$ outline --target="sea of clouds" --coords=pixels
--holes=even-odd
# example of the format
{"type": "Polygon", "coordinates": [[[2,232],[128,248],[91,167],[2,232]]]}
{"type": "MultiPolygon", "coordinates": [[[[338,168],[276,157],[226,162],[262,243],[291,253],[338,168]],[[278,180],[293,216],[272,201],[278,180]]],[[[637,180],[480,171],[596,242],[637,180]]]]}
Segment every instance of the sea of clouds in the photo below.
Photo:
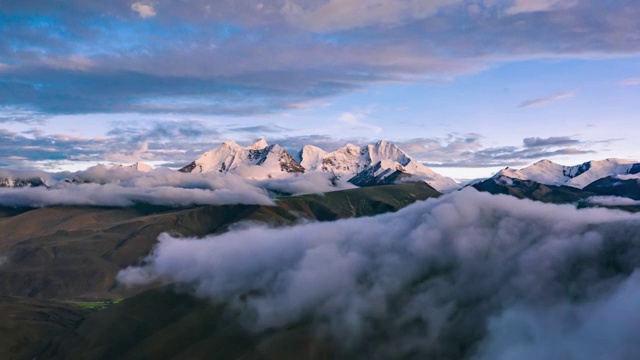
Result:
{"type": "Polygon", "coordinates": [[[197,239],[161,235],[157,247],[141,266],[125,269],[119,275],[120,282],[133,286],[160,280],[190,289],[195,296],[226,304],[241,315],[241,322],[253,332],[282,328],[307,322],[321,341],[327,341],[348,354],[365,358],[518,359],[640,359],[640,273],[635,271],[640,264],[640,215],[604,209],[578,209],[571,205],[552,205],[466,189],[439,198],[419,202],[397,212],[374,217],[305,224],[282,228],[270,228],[253,224],[235,228],[224,234],[197,239]]]}
{"type": "Polygon", "coordinates": [[[333,181],[330,174],[322,173],[310,173],[281,179],[250,180],[231,173],[224,174],[214,173],[184,173],[164,168],[159,168],[146,172],[124,167],[110,167],[99,165],[83,171],[73,172],[48,173],[39,171],[20,171],[0,170],[0,178],[25,179],[40,179],[48,186],[13,188],[0,188],[0,205],[19,207],[41,207],[59,205],[128,206],[140,203],[175,206],[238,204],[272,205],[275,196],[284,194],[293,195],[312,193],[321,193],[351,188],[355,187],[344,181],[333,181]]]}

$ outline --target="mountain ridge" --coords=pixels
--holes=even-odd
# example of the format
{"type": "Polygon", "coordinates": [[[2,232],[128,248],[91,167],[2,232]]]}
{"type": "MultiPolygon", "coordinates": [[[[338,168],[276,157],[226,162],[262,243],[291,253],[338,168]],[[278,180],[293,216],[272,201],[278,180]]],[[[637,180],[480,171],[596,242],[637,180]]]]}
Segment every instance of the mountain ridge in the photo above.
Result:
{"type": "Polygon", "coordinates": [[[197,159],[180,169],[181,172],[196,172],[203,173],[216,171],[222,173],[233,172],[250,179],[281,178],[303,174],[307,172],[322,172],[331,174],[334,180],[345,180],[357,186],[370,186],[388,184],[407,179],[425,182],[440,191],[450,191],[458,188],[458,184],[451,178],[442,176],[411,157],[395,144],[384,140],[362,146],[347,144],[333,151],[328,152],[316,146],[306,145],[296,154],[299,161],[278,144],[269,145],[263,138],[248,147],[243,147],[232,141],[225,142],[218,147],[204,153],[197,159]]]}

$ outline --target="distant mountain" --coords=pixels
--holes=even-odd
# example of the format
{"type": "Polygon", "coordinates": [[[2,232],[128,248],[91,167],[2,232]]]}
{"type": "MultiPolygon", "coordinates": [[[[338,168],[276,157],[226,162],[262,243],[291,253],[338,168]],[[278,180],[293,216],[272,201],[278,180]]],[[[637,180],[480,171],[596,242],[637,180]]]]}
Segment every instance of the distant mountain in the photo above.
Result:
{"type": "Polygon", "coordinates": [[[47,186],[47,178],[46,174],[38,171],[8,171],[0,169],[0,188],[13,188],[32,187],[36,187],[47,186]]]}
{"type": "Polygon", "coordinates": [[[328,152],[315,146],[307,145],[296,155],[301,161],[296,161],[288,152],[278,145],[269,145],[263,139],[248,147],[243,147],[233,142],[226,142],[217,148],[205,153],[199,158],[181,169],[182,172],[218,172],[223,173],[232,172],[245,177],[254,179],[277,178],[297,175],[306,172],[323,172],[331,174],[337,179],[348,181],[359,187],[390,184],[408,179],[426,182],[439,191],[450,191],[458,188],[458,184],[452,179],[438,174],[411,157],[393,143],[382,141],[361,147],[352,144],[348,144],[332,152],[328,152]]]}
{"type": "Polygon", "coordinates": [[[9,188],[30,187],[34,187],[47,186],[44,180],[40,178],[30,178],[26,179],[18,178],[0,178],[0,188],[9,188]]]}
{"type": "Polygon", "coordinates": [[[302,164],[306,169],[326,172],[334,174],[338,178],[343,178],[357,186],[369,186],[389,184],[408,179],[425,181],[439,191],[449,191],[459,188],[458,184],[452,179],[438,174],[411,157],[396,145],[387,141],[378,141],[378,142],[361,147],[352,144],[348,144],[332,152],[326,152],[314,146],[305,146],[300,155],[302,164]]]}
{"type": "Polygon", "coordinates": [[[274,177],[278,178],[291,174],[304,173],[305,169],[284,149],[277,144],[269,145],[262,139],[249,147],[243,147],[232,141],[226,142],[214,149],[205,153],[200,157],[188,165],[180,169],[181,172],[195,172],[199,173],[214,172],[226,173],[230,172],[234,172],[246,177],[259,180],[274,177]]]}
{"type": "Polygon", "coordinates": [[[640,172],[640,163],[636,163],[632,161],[612,158],[598,161],[591,161],[581,164],[573,166],[566,166],[558,164],[548,160],[542,160],[532,165],[520,170],[509,168],[505,168],[492,177],[496,179],[504,176],[509,178],[523,180],[530,180],[547,185],[565,185],[579,188],[583,188],[596,180],[610,176],[632,174],[636,174],[640,172]]]}
{"type": "Polygon", "coordinates": [[[634,176],[609,176],[593,182],[584,188],[584,190],[595,193],[601,196],[611,196],[624,197],[636,200],[640,200],[640,177],[634,176]]]}
{"type": "Polygon", "coordinates": [[[137,162],[131,165],[125,166],[125,168],[132,169],[143,172],[148,172],[154,169],[153,168],[153,167],[147,164],[141,162],[137,162]]]}
{"type": "Polygon", "coordinates": [[[489,179],[476,182],[470,185],[480,191],[484,191],[496,194],[509,194],[517,197],[556,203],[576,203],[594,196],[610,196],[623,197],[640,201],[640,163],[616,159],[607,159],[599,161],[591,161],[575,166],[565,166],[554,163],[548,160],[543,160],[521,170],[507,168],[502,170],[489,179]]]}
{"type": "Polygon", "coordinates": [[[479,191],[488,192],[492,194],[502,194],[514,196],[518,198],[525,198],[538,201],[561,204],[564,203],[574,203],[596,195],[595,193],[590,193],[581,189],[564,185],[550,185],[544,184],[531,180],[525,180],[503,176],[495,176],[489,179],[469,185],[479,191]]]}

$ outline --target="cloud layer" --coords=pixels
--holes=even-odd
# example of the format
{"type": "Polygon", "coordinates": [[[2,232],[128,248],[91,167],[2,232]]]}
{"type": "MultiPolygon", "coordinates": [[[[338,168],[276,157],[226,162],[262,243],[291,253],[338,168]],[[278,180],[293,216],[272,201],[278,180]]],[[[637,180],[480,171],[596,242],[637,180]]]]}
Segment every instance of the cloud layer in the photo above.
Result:
{"type": "Polygon", "coordinates": [[[120,273],[119,280],[132,286],[159,279],[191,288],[196,295],[218,303],[227,303],[241,314],[244,324],[253,331],[290,326],[304,320],[310,322],[317,336],[364,358],[415,356],[443,358],[506,359],[519,355],[533,359],[538,355],[551,359],[572,358],[596,359],[605,353],[617,360],[638,352],[639,321],[623,317],[640,292],[640,283],[634,273],[640,257],[640,216],[602,209],[577,210],[572,206],[549,205],[503,196],[494,196],[467,189],[438,199],[416,203],[394,214],[274,229],[257,226],[240,227],[222,235],[196,239],[181,239],[162,234],[158,246],[141,267],[130,268],[120,273]]]}
{"type": "MultiPolygon", "coordinates": [[[[449,79],[505,62],[546,57],[585,58],[604,53],[621,55],[638,54],[640,47],[630,34],[637,33],[640,10],[632,0],[611,3],[594,0],[574,1],[416,0],[412,1],[368,0],[281,0],[257,3],[249,0],[191,1],[178,5],[171,1],[135,2],[121,0],[98,4],[74,0],[64,0],[54,4],[44,0],[0,4],[0,107],[17,107],[41,114],[148,112],[199,113],[234,115],[250,115],[280,112],[304,102],[360,89],[381,81],[431,78],[449,79]]],[[[523,103],[523,107],[549,102],[547,98],[523,103]]]]}
{"type": "Polygon", "coordinates": [[[334,191],[355,187],[343,181],[332,181],[330,174],[320,173],[311,173],[284,179],[271,179],[260,181],[248,180],[238,175],[211,173],[200,174],[179,172],[165,168],[155,169],[149,172],[142,172],[129,168],[98,165],[79,172],[48,173],[39,171],[11,171],[0,169],[0,180],[4,179],[41,180],[46,186],[35,187],[0,188],[0,205],[15,207],[42,207],[58,205],[80,205],[125,207],[140,203],[174,206],[239,204],[274,205],[271,194],[290,194],[294,195],[334,191]]]}
{"type": "Polygon", "coordinates": [[[593,153],[595,143],[608,144],[617,140],[613,139],[596,142],[579,140],[571,136],[558,136],[546,138],[534,137],[524,138],[521,146],[504,146],[488,147],[483,145],[483,136],[476,133],[453,133],[444,138],[417,138],[399,143],[400,147],[407,150],[411,154],[428,165],[434,167],[444,166],[449,167],[481,167],[504,166],[518,166],[531,164],[535,160],[550,158],[557,156],[578,155],[593,153]]]}

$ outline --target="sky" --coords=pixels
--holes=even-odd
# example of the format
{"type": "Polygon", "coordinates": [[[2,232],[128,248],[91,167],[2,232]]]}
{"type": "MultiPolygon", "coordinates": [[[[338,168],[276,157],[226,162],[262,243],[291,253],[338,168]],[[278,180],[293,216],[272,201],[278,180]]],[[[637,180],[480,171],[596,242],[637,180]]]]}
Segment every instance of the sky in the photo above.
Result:
{"type": "Polygon", "coordinates": [[[245,0],[139,1],[28,0],[0,2],[0,167],[58,170],[82,169],[97,163],[131,163],[137,161],[172,167],[183,166],[227,139],[247,145],[262,137],[294,152],[309,143],[331,151],[346,143],[365,144],[382,139],[392,141],[439,173],[461,179],[488,176],[504,166],[522,167],[544,158],[567,165],[607,158],[639,159],[634,135],[640,132],[640,22],[640,4],[631,0],[245,0]]]}

